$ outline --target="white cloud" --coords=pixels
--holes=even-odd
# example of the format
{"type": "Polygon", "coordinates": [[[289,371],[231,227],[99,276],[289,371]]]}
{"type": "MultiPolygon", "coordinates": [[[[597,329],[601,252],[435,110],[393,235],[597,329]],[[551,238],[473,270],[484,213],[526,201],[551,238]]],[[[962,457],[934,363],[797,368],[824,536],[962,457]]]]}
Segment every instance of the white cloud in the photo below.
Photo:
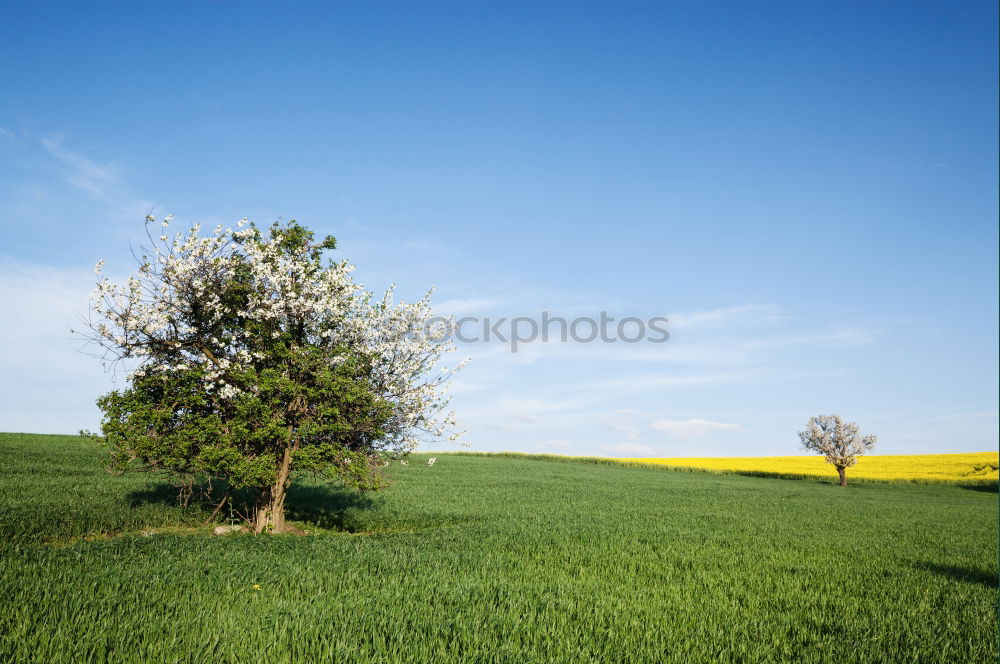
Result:
{"type": "Polygon", "coordinates": [[[506,301],[499,298],[482,297],[484,298],[461,298],[445,300],[433,303],[433,308],[435,312],[446,314],[463,315],[471,313],[481,313],[502,304],[506,301]]]}
{"type": "Polygon", "coordinates": [[[669,437],[687,440],[703,436],[716,431],[739,431],[743,428],[736,424],[717,422],[699,418],[680,420],[660,419],[651,423],[649,428],[665,434],[669,437]]]}
{"type": "MultiPolygon", "coordinates": [[[[767,352],[785,348],[811,346],[855,346],[874,342],[880,337],[880,331],[868,329],[843,329],[828,332],[794,335],[764,335],[751,339],[736,339],[728,337],[708,337],[695,341],[672,338],[664,343],[607,343],[596,340],[588,343],[558,340],[522,342],[517,345],[517,352],[511,352],[509,343],[492,340],[488,343],[461,344],[464,352],[477,360],[488,357],[506,364],[533,364],[540,361],[567,361],[577,359],[602,362],[718,366],[735,366],[759,363],[765,360],[767,352]],[[484,350],[472,350],[473,346],[484,350]]],[[[717,373],[714,381],[727,380],[717,373]]],[[[471,327],[465,333],[471,336],[474,331],[471,327]]],[[[698,378],[699,383],[709,379],[698,378]]]]}
{"type": "Polygon", "coordinates": [[[607,390],[643,390],[653,388],[713,384],[736,382],[749,379],[752,375],[745,373],[716,373],[712,374],[674,376],[664,375],[651,375],[645,374],[611,380],[591,382],[576,386],[578,389],[607,390]]]}
{"type": "Polygon", "coordinates": [[[94,282],[93,270],[54,268],[6,261],[0,268],[0,304],[5,316],[4,325],[0,326],[0,364],[4,371],[4,379],[0,383],[0,430],[51,433],[73,433],[82,428],[96,429],[99,414],[93,400],[112,387],[111,377],[104,373],[99,360],[80,351],[82,342],[70,333],[71,327],[80,328],[80,315],[86,312],[89,294],[94,282]]]}
{"type": "Polygon", "coordinates": [[[573,449],[574,445],[571,441],[563,439],[549,439],[538,442],[534,446],[534,451],[537,453],[563,454],[573,449]]]}
{"type": "Polygon", "coordinates": [[[50,155],[69,167],[67,178],[69,182],[78,188],[98,198],[107,197],[109,188],[120,185],[120,178],[110,165],[101,165],[89,159],[78,153],[64,147],[60,138],[52,136],[41,139],[42,145],[50,155]]]}
{"type": "Polygon", "coordinates": [[[462,408],[460,416],[462,426],[504,431],[519,431],[537,429],[540,425],[553,426],[568,426],[571,422],[593,418],[593,414],[586,412],[585,404],[582,400],[523,397],[499,397],[481,402],[474,406],[462,408]]]}
{"type": "Polygon", "coordinates": [[[874,329],[843,329],[831,332],[797,335],[791,335],[760,339],[747,342],[744,346],[747,349],[764,349],[781,348],[804,345],[853,345],[869,343],[877,339],[881,332],[874,329]]]}
{"type": "Polygon", "coordinates": [[[654,457],[662,455],[662,451],[655,447],[632,442],[620,442],[614,444],[604,445],[600,446],[600,450],[609,456],[616,457],[654,457]]]}
{"type": "Polygon", "coordinates": [[[118,167],[109,163],[101,163],[65,146],[61,137],[57,135],[49,135],[40,140],[41,145],[62,169],[64,177],[69,184],[110,207],[113,212],[131,220],[140,219],[157,207],[152,201],[137,194],[129,188],[118,167]]]}
{"type": "Polygon", "coordinates": [[[616,410],[609,416],[604,419],[602,423],[606,427],[625,434],[630,441],[637,439],[642,431],[640,425],[635,421],[644,415],[643,411],[631,410],[616,410]]]}
{"type": "Polygon", "coordinates": [[[781,314],[781,309],[774,305],[763,305],[748,304],[729,307],[676,313],[669,316],[669,328],[686,328],[716,326],[738,319],[772,323],[786,321],[789,317],[781,314]]]}

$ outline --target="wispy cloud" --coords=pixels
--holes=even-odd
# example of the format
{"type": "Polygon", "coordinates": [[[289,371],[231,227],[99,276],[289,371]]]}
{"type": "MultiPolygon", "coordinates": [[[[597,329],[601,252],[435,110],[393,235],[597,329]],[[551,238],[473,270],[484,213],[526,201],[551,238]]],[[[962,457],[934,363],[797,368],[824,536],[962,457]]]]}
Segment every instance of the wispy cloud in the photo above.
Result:
{"type": "Polygon", "coordinates": [[[600,451],[611,457],[627,458],[632,457],[654,457],[662,455],[662,450],[656,447],[630,441],[626,441],[615,443],[602,445],[599,447],[600,451]]]}
{"type": "Polygon", "coordinates": [[[961,422],[986,419],[995,421],[1000,415],[1000,411],[993,409],[971,411],[943,413],[930,415],[926,414],[916,415],[911,411],[899,411],[863,414],[858,417],[858,421],[882,421],[905,420],[915,423],[938,423],[961,422]]]}
{"type": "Polygon", "coordinates": [[[575,445],[572,441],[563,439],[547,439],[534,444],[533,449],[536,453],[564,454],[571,451],[575,445]]]}
{"type": "Polygon", "coordinates": [[[645,415],[642,411],[627,409],[614,410],[608,417],[603,420],[604,427],[617,431],[626,435],[629,440],[636,440],[642,432],[641,426],[636,422],[637,418],[645,415]]]}
{"type": "Polygon", "coordinates": [[[52,433],[73,433],[82,428],[96,428],[98,413],[93,401],[112,385],[110,376],[104,373],[99,360],[80,351],[82,342],[71,334],[70,327],[80,327],[80,315],[86,311],[89,293],[95,277],[91,270],[40,266],[6,261],[0,268],[0,305],[5,313],[4,325],[0,327],[0,346],[3,350],[4,381],[0,381],[0,430],[52,433]]]}
{"type": "Polygon", "coordinates": [[[512,353],[508,343],[499,341],[463,345],[463,351],[475,358],[491,358],[513,364],[530,364],[541,361],[580,359],[605,362],[633,362],[649,364],[680,364],[710,366],[733,366],[750,364],[764,360],[767,352],[788,348],[812,346],[823,347],[853,346],[875,342],[881,334],[881,330],[857,328],[798,334],[758,333],[754,338],[738,338],[731,336],[710,336],[697,340],[672,338],[664,343],[645,342],[635,343],[593,341],[586,343],[554,339],[527,341],[518,344],[516,353],[512,353]]]}
{"type": "Polygon", "coordinates": [[[65,180],[72,186],[94,199],[106,204],[116,213],[132,219],[140,219],[156,207],[153,201],[134,192],[129,186],[120,168],[111,163],[102,163],[66,146],[61,135],[47,135],[38,142],[60,169],[65,180]]]}
{"type": "MultiPolygon", "coordinates": [[[[707,398],[733,384],[755,385],[844,376],[846,370],[834,364],[801,363],[819,352],[876,342],[881,332],[861,326],[809,330],[810,322],[780,312],[776,306],[744,305],[685,317],[690,324],[684,336],[661,343],[623,343],[540,341],[523,343],[514,354],[504,342],[462,345],[462,355],[472,355],[473,361],[456,381],[459,414],[472,432],[517,432],[521,436],[562,439],[571,434],[587,436],[594,448],[612,454],[667,453],[662,447],[675,440],[674,453],[691,450],[683,441],[698,441],[697,445],[720,444],[733,433],[744,430],[729,410],[700,411],[692,392],[707,398]],[[669,394],[678,397],[669,401],[682,410],[667,413],[655,408],[669,394]],[[602,430],[619,441],[599,448],[602,430]],[[753,319],[767,324],[743,327],[753,319]],[[619,444],[639,445],[645,449],[623,447],[619,444]]],[[[451,307],[501,307],[500,298],[471,298],[451,302],[451,307]]],[[[505,439],[498,433],[492,439],[505,439]]]]}
{"type": "Polygon", "coordinates": [[[665,387],[677,387],[745,381],[751,378],[753,374],[732,372],[734,373],[721,373],[677,376],[665,375],[652,375],[644,374],[610,380],[590,382],[575,386],[575,389],[598,390],[622,390],[649,389],[665,387]]]}
{"type": "Polygon", "coordinates": [[[688,440],[705,436],[712,433],[722,431],[742,431],[743,427],[738,424],[714,421],[702,418],[679,419],[653,418],[649,413],[638,410],[615,410],[601,422],[605,427],[624,434],[630,443],[643,438],[647,444],[650,437],[646,434],[660,435],[673,439],[688,440]]]}
{"type": "Polygon", "coordinates": [[[650,427],[654,430],[662,433],[669,437],[687,440],[703,436],[718,431],[741,431],[742,427],[737,424],[717,422],[699,418],[682,420],[660,419],[651,423],[650,427]]]}
{"type": "Polygon", "coordinates": [[[98,198],[107,198],[110,188],[120,186],[121,181],[119,176],[110,165],[101,165],[63,146],[61,139],[51,136],[42,139],[41,144],[47,152],[68,167],[67,180],[76,187],[98,198]]]}
{"type": "Polygon", "coordinates": [[[443,314],[461,315],[478,314],[489,311],[504,304],[507,301],[501,298],[491,297],[472,297],[470,298],[457,298],[440,301],[433,304],[434,311],[443,314]]]}
{"type": "Polygon", "coordinates": [[[553,399],[530,397],[501,397],[476,406],[463,408],[462,413],[463,424],[474,423],[487,428],[506,431],[522,430],[542,424],[567,423],[574,420],[591,419],[594,415],[585,411],[586,401],[578,399],[553,399]]]}
{"type": "Polygon", "coordinates": [[[747,349],[767,349],[806,345],[853,345],[869,343],[880,337],[881,330],[875,329],[853,328],[855,329],[842,329],[829,332],[795,335],[784,335],[747,341],[743,346],[747,349]]]}
{"type": "Polygon", "coordinates": [[[670,327],[677,329],[718,326],[730,323],[736,320],[751,321],[758,323],[779,323],[788,320],[789,316],[783,313],[779,307],[772,305],[745,304],[736,306],[704,310],[697,310],[669,315],[670,327]]]}

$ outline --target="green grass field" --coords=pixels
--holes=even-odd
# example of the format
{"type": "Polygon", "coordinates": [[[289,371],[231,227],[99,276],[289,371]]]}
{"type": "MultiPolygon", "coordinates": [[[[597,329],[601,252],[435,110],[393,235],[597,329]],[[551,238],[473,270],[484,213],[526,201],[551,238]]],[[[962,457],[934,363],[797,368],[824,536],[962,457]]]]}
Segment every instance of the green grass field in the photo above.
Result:
{"type": "Polygon", "coordinates": [[[393,486],[368,501],[348,491],[305,484],[290,496],[291,516],[310,536],[213,536],[198,527],[210,511],[204,506],[176,507],[171,492],[147,476],[111,477],[101,469],[99,451],[76,437],[0,434],[0,662],[509,662],[996,662],[998,496],[995,487],[866,483],[842,489],[827,481],[770,479],[529,458],[441,455],[431,468],[418,456],[392,468],[393,486]]]}

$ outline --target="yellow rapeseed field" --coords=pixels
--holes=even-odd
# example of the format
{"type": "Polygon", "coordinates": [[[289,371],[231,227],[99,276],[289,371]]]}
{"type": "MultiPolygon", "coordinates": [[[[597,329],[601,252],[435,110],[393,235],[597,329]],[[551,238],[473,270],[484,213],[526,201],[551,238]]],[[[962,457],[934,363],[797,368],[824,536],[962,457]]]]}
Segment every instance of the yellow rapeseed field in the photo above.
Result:
{"type": "MultiPolygon", "coordinates": [[[[997,481],[1000,456],[997,452],[980,453],[917,455],[876,455],[860,457],[856,465],[847,470],[848,482],[852,479],[868,479],[894,481],[965,482],[997,481]]],[[[655,464],[681,468],[701,469],[719,472],[814,476],[836,478],[838,472],[820,456],[804,456],[717,458],[631,458],[619,460],[655,464]]]]}

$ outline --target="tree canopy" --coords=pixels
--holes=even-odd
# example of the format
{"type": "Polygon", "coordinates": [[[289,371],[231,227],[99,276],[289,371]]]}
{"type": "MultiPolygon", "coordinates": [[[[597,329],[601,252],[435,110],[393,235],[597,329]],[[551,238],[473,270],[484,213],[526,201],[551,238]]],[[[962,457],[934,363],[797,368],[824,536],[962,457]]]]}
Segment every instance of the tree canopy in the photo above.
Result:
{"type": "Polygon", "coordinates": [[[803,449],[824,455],[827,462],[835,466],[838,472],[841,486],[846,486],[846,468],[856,464],[857,458],[873,449],[877,439],[874,434],[861,436],[858,424],[843,421],[839,415],[821,415],[810,418],[806,430],[798,433],[803,449]]]}
{"type": "MultiPolygon", "coordinates": [[[[115,469],[142,468],[223,479],[231,487],[252,489],[257,497],[251,520],[257,532],[284,528],[284,497],[296,471],[310,471],[326,479],[340,479],[361,489],[379,489],[386,460],[409,454],[421,439],[460,436],[448,407],[447,383],[464,362],[440,367],[443,354],[454,351],[454,346],[434,335],[445,323],[430,313],[430,293],[414,303],[394,302],[392,287],[378,300],[350,277],[354,267],[345,261],[324,261],[324,254],[336,246],[332,236],[317,241],[311,231],[294,221],[274,224],[265,232],[242,219],[233,230],[220,227],[203,237],[198,226],[169,237],[170,218],[165,218],[158,238],[148,233],[151,247],[139,250],[137,272],[121,284],[102,276],[103,261],[97,264],[99,281],[92,297],[88,338],[102,348],[106,362],[131,364],[127,387],[100,397],[102,429],[115,469]]],[[[147,216],[147,230],[157,222],[147,216]]]]}

